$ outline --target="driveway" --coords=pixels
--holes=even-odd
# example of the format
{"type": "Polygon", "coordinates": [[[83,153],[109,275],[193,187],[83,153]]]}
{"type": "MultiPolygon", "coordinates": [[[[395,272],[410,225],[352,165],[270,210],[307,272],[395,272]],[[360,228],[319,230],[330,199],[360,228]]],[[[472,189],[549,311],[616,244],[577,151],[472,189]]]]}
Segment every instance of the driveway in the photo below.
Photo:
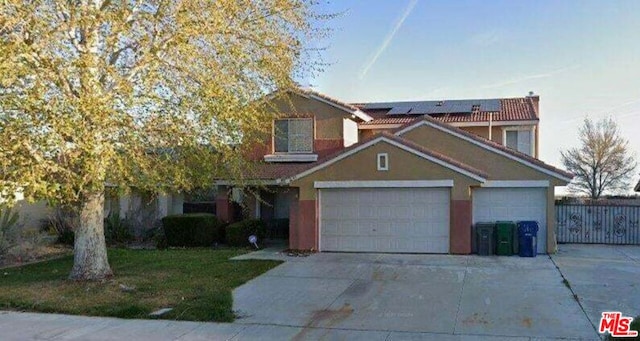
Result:
{"type": "Polygon", "coordinates": [[[318,254],[307,257],[288,257],[264,251],[238,257],[285,259],[285,263],[234,290],[234,309],[243,316],[234,323],[205,323],[158,320],[130,320],[50,314],[0,312],[0,340],[115,340],[127,339],[144,340],[285,340],[289,339],[368,340],[496,340],[600,339],[591,322],[598,324],[601,310],[618,310],[631,317],[640,314],[640,246],[562,245],[557,255],[532,258],[429,255],[345,254],[318,254]],[[562,284],[563,277],[567,279],[570,288],[562,284]]]}
{"type": "Polygon", "coordinates": [[[285,338],[318,338],[324,335],[336,336],[336,332],[350,332],[350,339],[356,336],[366,339],[394,340],[415,339],[454,340],[496,337],[600,339],[571,291],[563,283],[561,274],[549,256],[531,258],[434,255],[413,255],[322,253],[300,258],[290,257],[287,262],[252,280],[234,291],[234,308],[241,317],[235,323],[253,325],[286,326],[292,330],[285,338]]]}
{"type": "Polygon", "coordinates": [[[552,257],[562,273],[569,283],[573,292],[577,295],[582,306],[593,324],[598,325],[602,311],[620,311],[625,315],[633,317],[640,315],[640,246],[612,245],[585,245],[568,244],[560,246],[559,252],[552,257]]]}

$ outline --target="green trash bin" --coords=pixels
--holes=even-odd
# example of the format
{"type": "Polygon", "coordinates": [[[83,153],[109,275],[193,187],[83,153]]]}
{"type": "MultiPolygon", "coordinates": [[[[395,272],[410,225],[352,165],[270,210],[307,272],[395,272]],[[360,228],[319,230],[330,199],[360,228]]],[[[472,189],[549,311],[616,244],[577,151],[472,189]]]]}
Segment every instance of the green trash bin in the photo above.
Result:
{"type": "Polygon", "coordinates": [[[516,224],[511,221],[497,221],[496,224],[496,255],[510,256],[514,254],[514,245],[516,224]]]}

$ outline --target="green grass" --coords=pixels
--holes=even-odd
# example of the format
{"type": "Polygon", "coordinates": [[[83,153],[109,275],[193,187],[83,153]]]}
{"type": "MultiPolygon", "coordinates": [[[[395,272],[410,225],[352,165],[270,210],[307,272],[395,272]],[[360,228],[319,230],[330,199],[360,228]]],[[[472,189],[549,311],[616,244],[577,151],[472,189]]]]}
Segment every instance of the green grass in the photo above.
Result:
{"type": "Polygon", "coordinates": [[[74,261],[70,257],[9,269],[0,270],[0,309],[7,309],[95,316],[107,316],[125,318],[148,318],[148,314],[160,308],[171,307],[175,309],[162,317],[168,319],[230,322],[235,318],[232,309],[232,290],[253,278],[278,265],[277,261],[230,261],[229,258],[245,253],[246,250],[233,249],[139,250],[111,249],[108,256],[115,277],[101,282],[75,282],[66,279],[74,261]],[[136,288],[130,292],[121,291],[120,284],[136,288]]]}

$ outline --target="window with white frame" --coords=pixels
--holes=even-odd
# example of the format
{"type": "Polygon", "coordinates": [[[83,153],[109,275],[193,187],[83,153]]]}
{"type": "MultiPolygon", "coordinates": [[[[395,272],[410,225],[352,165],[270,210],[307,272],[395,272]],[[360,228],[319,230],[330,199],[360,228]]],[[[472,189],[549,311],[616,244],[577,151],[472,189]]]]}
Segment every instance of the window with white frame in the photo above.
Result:
{"type": "Polygon", "coordinates": [[[527,130],[517,129],[505,130],[505,146],[511,148],[520,152],[528,155],[533,156],[533,137],[532,130],[528,129],[527,130]]]}
{"type": "Polygon", "coordinates": [[[378,154],[377,155],[377,170],[382,171],[387,171],[389,166],[388,164],[389,162],[387,153],[380,153],[378,154]]]}
{"type": "Polygon", "coordinates": [[[293,118],[289,119],[280,119],[275,121],[274,126],[274,152],[279,153],[309,153],[313,152],[313,119],[309,118],[293,118]]]}

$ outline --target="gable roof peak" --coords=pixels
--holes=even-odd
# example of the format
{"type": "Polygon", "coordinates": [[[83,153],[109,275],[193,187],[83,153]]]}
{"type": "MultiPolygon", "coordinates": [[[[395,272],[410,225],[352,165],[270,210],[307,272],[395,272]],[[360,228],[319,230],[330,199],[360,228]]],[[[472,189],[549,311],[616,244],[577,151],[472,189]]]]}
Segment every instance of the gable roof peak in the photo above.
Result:
{"type": "Polygon", "coordinates": [[[354,105],[341,101],[335,98],[325,94],[319,92],[310,88],[305,88],[299,87],[297,88],[293,88],[287,91],[289,91],[300,94],[326,103],[351,114],[363,121],[366,122],[373,120],[373,118],[364,112],[358,107],[354,105]]]}
{"type": "Polygon", "coordinates": [[[414,121],[406,124],[396,130],[394,134],[400,136],[420,126],[425,124],[444,132],[455,136],[493,152],[499,154],[516,161],[559,179],[568,182],[570,182],[574,176],[572,173],[559,169],[544,162],[536,158],[517,151],[478,135],[474,134],[440,121],[425,114],[421,120],[414,121]]]}

